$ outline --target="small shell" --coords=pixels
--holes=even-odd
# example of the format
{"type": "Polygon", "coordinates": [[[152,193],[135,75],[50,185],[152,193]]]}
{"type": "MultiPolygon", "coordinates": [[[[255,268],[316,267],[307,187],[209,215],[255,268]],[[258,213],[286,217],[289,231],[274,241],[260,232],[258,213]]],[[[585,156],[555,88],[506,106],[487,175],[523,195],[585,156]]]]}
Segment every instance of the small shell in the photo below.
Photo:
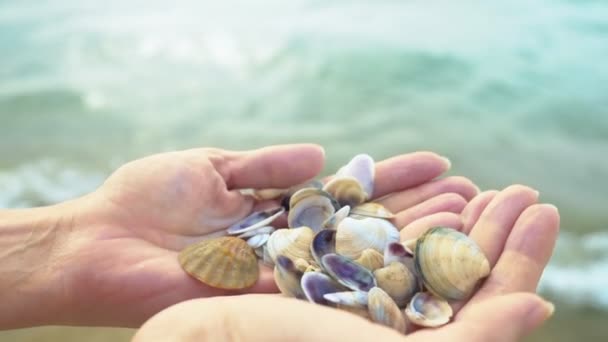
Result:
{"type": "Polygon", "coordinates": [[[378,269],[373,273],[376,279],[378,286],[384,290],[395,302],[400,307],[405,307],[414,294],[419,288],[417,280],[415,276],[404,264],[398,262],[394,262],[387,266],[379,269],[378,269]]]}
{"type": "Polygon", "coordinates": [[[249,287],[255,284],[259,275],[259,269],[256,255],[253,249],[244,240],[234,237],[222,237],[210,240],[205,240],[193,245],[187,247],[179,253],[178,260],[183,269],[192,276],[207,285],[218,288],[225,289],[241,289],[249,287]]]}
{"type": "Polygon", "coordinates": [[[357,259],[365,249],[371,248],[383,254],[388,243],[400,241],[400,234],[396,227],[386,220],[374,218],[356,219],[348,217],[343,220],[338,226],[336,236],[336,252],[352,259],[357,259]]]}
{"type": "Polygon", "coordinates": [[[274,208],[262,211],[254,212],[242,220],[231,226],[227,230],[228,235],[238,235],[250,231],[255,230],[262,227],[270,225],[271,223],[285,212],[285,209],[281,207],[276,207],[278,208],[274,208]]]}
{"type": "Polygon", "coordinates": [[[264,226],[254,230],[250,230],[243,233],[239,235],[236,236],[242,239],[262,234],[271,234],[276,230],[274,227],[270,226],[264,226]]]}
{"type": "Polygon", "coordinates": [[[350,206],[346,205],[338,210],[323,223],[323,229],[330,229],[335,230],[341,221],[345,218],[349,216],[350,212],[350,206]]]}
{"type": "Polygon", "coordinates": [[[289,210],[290,206],[291,196],[301,189],[306,188],[313,188],[322,189],[323,185],[322,181],[317,180],[313,180],[300,184],[299,184],[288,189],[288,190],[281,201],[281,205],[287,210],[289,210]]]}
{"type": "Polygon", "coordinates": [[[310,227],[313,231],[317,232],[321,230],[324,222],[326,222],[335,212],[335,208],[330,199],[324,196],[318,195],[313,196],[309,196],[297,202],[295,206],[290,209],[288,216],[288,227],[293,228],[304,226],[310,227]]]}
{"type": "Polygon", "coordinates": [[[274,278],[278,288],[284,294],[291,297],[295,297],[303,300],[305,296],[300,284],[303,272],[297,269],[296,265],[287,257],[280,255],[277,258],[277,262],[274,269],[274,278]]]}
{"type": "Polygon", "coordinates": [[[289,206],[290,210],[294,208],[301,201],[305,199],[310,197],[321,196],[325,197],[330,200],[330,201],[334,207],[334,211],[339,209],[339,205],[335,199],[327,192],[321,189],[315,188],[302,188],[296,192],[291,196],[289,206]]]}
{"type": "Polygon", "coordinates": [[[397,305],[389,295],[379,287],[373,287],[368,294],[368,308],[370,316],[373,321],[394,329],[403,334],[406,332],[406,324],[404,315],[397,305]]]}
{"type": "Polygon", "coordinates": [[[336,231],[332,230],[322,230],[316,234],[311,244],[311,253],[313,258],[318,265],[321,265],[321,260],[324,255],[332,253],[335,253],[335,241],[336,231]]]}
{"type": "Polygon", "coordinates": [[[397,242],[390,242],[387,246],[384,252],[384,265],[386,266],[394,262],[398,262],[405,263],[410,262],[413,258],[413,254],[409,253],[401,243],[397,242]]]}
{"type": "Polygon", "coordinates": [[[244,195],[250,195],[259,201],[263,201],[275,199],[285,195],[289,189],[275,189],[269,188],[271,189],[244,189],[240,191],[244,195]]]}
{"type": "Polygon", "coordinates": [[[335,304],[338,304],[346,306],[361,307],[367,307],[368,299],[368,293],[360,291],[346,291],[344,292],[340,292],[325,294],[324,297],[326,300],[335,304]]]}
{"type": "Polygon", "coordinates": [[[414,260],[417,273],[421,276],[426,288],[438,296],[447,300],[462,300],[470,294],[479,280],[487,276],[490,272],[489,262],[477,244],[466,235],[454,229],[445,227],[435,227],[423,234],[417,241],[414,260]]]}
{"type": "Polygon", "coordinates": [[[437,327],[448,323],[453,314],[452,309],[448,302],[442,299],[425,292],[418,293],[412,298],[405,311],[407,318],[413,323],[420,326],[429,327],[437,327]]]}
{"type": "Polygon", "coordinates": [[[372,157],[366,154],[358,154],[351,159],[347,164],[338,170],[335,177],[341,177],[348,176],[356,178],[361,185],[365,193],[369,195],[373,195],[375,172],[375,163],[372,157]]]}
{"type": "Polygon", "coordinates": [[[323,189],[332,195],[338,202],[342,206],[348,205],[352,208],[365,202],[370,197],[364,190],[362,186],[355,177],[336,177],[331,180],[325,185],[323,189]]]}
{"type": "Polygon", "coordinates": [[[355,261],[372,272],[384,266],[383,255],[377,251],[373,249],[367,249],[362,252],[360,257],[357,259],[355,261]]]}
{"type": "Polygon", "coordinates": [[[330,293],[341,292],[346,289],[326,274],[319,272],[307,272],[302,276],[301,285],[306,298],[311,302],[324,305],[329,305],[330,303],[324,297],[324,295],[330,293]]]}
{"type": "Polygon", "coordinates": [[[350,212],[351,214],[363,217],[373,217],[386,219],[390,219],[394,218],[394,214],[382,205],[378,203],[371,202],[367,202],[354,207],[350,212]]]}
{"type": "Polygon", "coordinates": [[[275,231],[270,237],[267,242],[267,247],[268,253],[272,260],[276,263],[276,259],[278,255],[283,255],[293,260],[301,258],[308,261],[312,260],[312,257],[310,253],[310,245],[314,237],[314,233],[309,227],[299,227],[301,228],[287,229],[280,229],[275,231]]]}
{"type": "Polygon", "coordinates": [[[372,287],[377,286],[376,280],[369,270],[351,260],[339,254],[328,254],[322,257],[322,266],[325,271],[341,284],[352,290],[368,292],[372,287]]]}
{"type": "Polygon", "coordinates": [[[303,273],[307,271],[311,265],[309,263],[307,260],[300,258],[296,260],[295,260],[294,264],[297,270],[298,270],[303,273]]]}
{"type": "Polygon", "coordinates": [[[267,242],[270,236],[271,235],[267,233],[265,234],[255,235],[247,240],[247,243],[254,249],[262,246],[267,242]]]}

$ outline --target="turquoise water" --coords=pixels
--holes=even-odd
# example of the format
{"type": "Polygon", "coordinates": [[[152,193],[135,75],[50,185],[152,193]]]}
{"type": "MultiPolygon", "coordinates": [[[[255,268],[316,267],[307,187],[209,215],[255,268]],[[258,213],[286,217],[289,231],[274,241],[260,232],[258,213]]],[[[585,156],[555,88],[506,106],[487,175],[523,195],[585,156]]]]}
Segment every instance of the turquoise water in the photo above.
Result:
{"type": "Polygon", "coordinates": [[[434,150],[447,156],[453,161],[453,174],[466,174],[485,189],[523,182],[539,189],[543,200],[557,204],[563,216],[562,236],[555,256],[543,280],[543,291],[567,295],[570,301],[608,307],[608,231],[608,177],[608,3],[604,1],[515,0],[499,4],[477,1],[244,1],[48,1],[0,1],[0,207],[19,207],[53,203],[93,190],[120,163],[149,153],[196,146],[251,148],[269,144],[310,141],[325,145],[329,160],[325,173],[329,172],[358,152],[368,152],[377,159],[421,149],[434,150]]]}

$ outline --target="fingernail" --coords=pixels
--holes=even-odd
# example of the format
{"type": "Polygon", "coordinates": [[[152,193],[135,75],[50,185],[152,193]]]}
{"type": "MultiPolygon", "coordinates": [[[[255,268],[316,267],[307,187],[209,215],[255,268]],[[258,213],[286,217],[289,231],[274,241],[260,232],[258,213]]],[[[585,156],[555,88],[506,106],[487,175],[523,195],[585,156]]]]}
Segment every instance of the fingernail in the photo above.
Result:
{"type": "Polygon", "coordinates": [[[554,315],[555,310],[555,306],[552,302],[544,300],[543,303],[545,307],[547,313],[546,317],[549,318],[554,315]]]}
{"type": "Polygon", "coordinates": [[[447,169],[450,169],[452,164],[450,160],[446,157],[442,156],[441,158],[445,163],[447,167],[447,169]]]}

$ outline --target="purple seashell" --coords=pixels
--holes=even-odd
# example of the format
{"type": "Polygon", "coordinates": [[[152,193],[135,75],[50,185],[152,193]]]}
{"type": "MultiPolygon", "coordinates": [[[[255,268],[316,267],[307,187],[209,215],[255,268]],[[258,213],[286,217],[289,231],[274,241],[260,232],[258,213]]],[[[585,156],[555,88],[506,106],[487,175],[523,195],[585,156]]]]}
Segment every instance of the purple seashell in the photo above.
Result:
{"type": "Polygon", "coordinates": [[[257,212],[254,212],[242,220],[229,227],[226,232],[230,235],[236,235],[244,233],[250,231],[255,230],[268,225],[285,212],[285,208],[280,207],[275,208],[257,212]]]}
{"type": "Polygon", "coordinates": [[[330,275],[343,285],[353,290],[366,292],[377,285],[376,279],[371,272],[367,269],[348,258],[337,254],[327,254],[321,258],[321,265],[330,275]]]}
{"type": "Polygon", "coordinates": [[[414,256],[409,252],[407,250],[400,242],[390,242],[387,246],[384,253],[384,265],[387,266],[393,262],[408,263],[414,256]]]}
{"type": "Polygon", "coordinates": [[[315,236],[311,244],[311,253],[318,265],[322,266],[321,259],[325,254],[335,253],[335,242],[336,230],[320,230],[315,236]]]}
{"type": "Polygon", "coordinates": [[[300,284],[303,273],[296,268],[295,265],[291,259],[282,255],[277,255],[275,267],[276,267],[275,278],[280,278],[275,280],[280,290],[287,295],[291,295],[299,299],[303,299],[306,298],[300,284]]]}
{"type": "Polygon", "coordinates": [[[307,272],[302,276],[301,285],[306,298],[311,302],[324,305],[328,305],[331,303],[324,298],[324,294],[340,292],[345,290],[343,286],[342,286],[326,274],[319,272],[307,272]]]}

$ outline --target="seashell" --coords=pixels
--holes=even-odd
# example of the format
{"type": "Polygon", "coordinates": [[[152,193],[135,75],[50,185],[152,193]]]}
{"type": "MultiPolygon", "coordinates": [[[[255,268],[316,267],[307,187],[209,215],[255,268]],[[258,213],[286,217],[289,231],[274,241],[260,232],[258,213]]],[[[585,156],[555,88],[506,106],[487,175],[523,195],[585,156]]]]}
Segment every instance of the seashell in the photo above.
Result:
{"type": "Polygon", "coordinates": [[[384,258],[382,254],[377,251],[373,249],[365,249],[361,254],[359,258],[354,261],[371,271],[384,267],[384,258]]]}
{"type": "Polygon", "coordinates": [[[227,229],[227,233],[230,235],[238,235],[250,231],[255,230],[262,227],[270,225],[271,223],[285,212],[285,209],[281,207],[276,207],[278,208],[274,208],[262,211],[254,212],[242,220],[234,224],[227,229]]]}
{"type": "Polygon", "coordinates": [[[406,324],[404,315],[397,305],[389,295],[379,287],[373,287],[368,294],[368,310],[372,321],[379,323],[396,330],[403,334],[406,332],[406,324]]]}
{"type": "Polygon", "coordinates": [[[352,208],[365,202],[366,202],[369,196],[364,190],[362,186],[355,177],[336,177],[331,180],[325,185],[323,189],[332,195],[338,202],[342,206],[348,205],[352,208]]]}
{"type": "Polygon", "coordinates": [[[330,199],[324,196],[318,195],[307,197],[297,202],[295,206],[290,209],[288,216],[288,227],[293,228],[304,226],[310,227],[315,232],[320,231],[324,222],[328,219],[335,213],[335,209],[330,199]]]}
{"type": "Polygon", "coordinates": [[[352,259],[358,259],[364,250],[370,248],[375,250],[380,253],[384,253],[386,246],[391,242],[399,242],[400,234],[396,227],[386,220],[374,218],[356,219],[346,217],[339,225],[336,231],[336,252],[352,259]]]}
{"type": "Polygon", "coordinates": [[[379,287],[383,289],[395,302],[400,307],[405,307],[414,294],[418,289],[418,282],[415,275],[403,264],[399,262],[394,262],[386,266],[376,270],[373,273],[379,287]]]}
{"type": "Polygon", "coordinates": [[[301,286],[301,279],[303,275],[303,272],[299,270],[291,259],[282,255],[279,255],[274,269],[274,278],[278,288],[285,295],[302,299],[306,298],[301,286]]]}
{"type": "Polygon", "coordinates": [[[292,187],[288,189],[288,190],[281,201],[281,206],[288,210],[290,209],[290,206],[291,196],[295,193],[301,189],[306,188],[312,188],[321,189],[323,188],[323,184],[321,181],[317,180],[312,180],[292,187]]]}
{"type": "Polygon", "coordinates": [[[250,237],[261,234],[267,234],[265,233],[271,234],[276,230],[274,227],[270,226],[265,226],[252,230],[247,231],[239,235],[237,235],[238,238],[242,238],[242,239],[250,237]]]}
{"type": "Polygon", "coordinates": [[[314,233],[309,227],[299,227],[301,228],[287,229],[281,229],[277,230],[271,235],[266,244],[269,255],[275,264],[278,255],[283,255],[293,260],[301,258],[308,261],[313,259],[310,253],[310,245],[314,237],[314,233]]]}
{"type": "Polygon", "coordinates": [[[262,246],[267,242],[270,236],[271,235],[267,233],[265,234],[255,235],[247,240],[247,243],[254,249],[262,246]]]}
{"type": "Polygon", "coordinates": [[[335,253],[335,241],[336,231],[332,230],[322,230],[316,234],[311,244],[311,254],[313,258],[318,265],[321,265],[321,260],[324,255],[332,253],[335,253]]]}
{"type": "Polygon", "coordinates": [[[350,212],[350,206],[346,205],[338,210],[323,223],[323,226],[322,224],[323,229],[330,229],[335,230],[341,221],[345,218],[349,216],[350,212]]]}
{"type": "Polygon", "coordinates": [[[183,269],[192,276],[207,285],[218,288],[225,289],[241,289],[249,287],[255,284],[259,275],[259,270],[256,255],[253,249],[244,240],[234,237],[222,237],[214,239],[205,240],[193,245],[187,247],[179,253],[178,260],[183,269]]]}
{"type": "Polygon", "coordinates": [[[324,295],[330,293],[341,292],[346,289],[326,274],[319,272],[306,272],[301,279],[301,286],[306,298],[311,302],[324,305],[329,305],[330,303],[324,297],[324,295]]]}
{"type": "Polygon", "coordinates": [[[377,286],[376,280],[370,271],[367,269],[344,256],[337,254],[327,254],[321,258],[321,265],[325,271],[340,283],[352,290],[368,292],[372,287],[377,286]]]}
{"type": "Polygon", "coordinates": [[[334,211],[340,209],[338,202],[333,198],[331,194],[321,189],[315,188],[304,188],[299,190],[291,196],[289,204],[289,208],[292,209],[301,201],[309,197],[322,196],[330,200],[334,208],[334,211]]]}
{"type": "Polygon", "coordinates": [[[436,295],[447,300],[462,300],[470,294],[479,280],[487,276],[490,272],[489,262],[477,244],[466,235],[454,229],[446,227],[436,227],[430,229],[417,240],[414,259],[416,270],[421,277],[426,288],[436,295]]]}
{"type": "Polygon", "coordinates": [[[244,195],[250,195],[255,199],[259,201],[264,201],[276,199],[283,196],[287,193],[288,189],[278,189],[270,188],[268,189],[243,189],[239,192],[244,195]]]}
{"type": "Polygon", "coordinates": [[[411,322],[417,325],[427,327],[437,327],[448,323],[453,314],[452,309],[448,302],[429,293],[425,292],[418,292],[411,300],[405,310],[405,314],[411,322]]]}
{"type": "Polygon", "coordinates": [[[392,219],[395,215],[381,204],[372,202],[366,202],[355,207],[349,212],[353,215],[356,215],[360,217],[373,217],[387,219],[392,219]]]}
{"type": "Polygon", "coordinates": [[[264,245],[260,248],[262,248],[262,260],[263,264],[268,266],[270,267],[274,267],[275,263],[274,262],[270,256],[267,245],[264,245]]]}
{"type": "Polygon", "coordinates": [[[373,158],[366,154],[358,154],[351,159],[347,164],[339,169],[336,174],[336,177],[354,177],[361,184],[364,191],[369,196],[373,194],[375,174],[375,164],[373,158]]]}
{"type": "Polygon", "coordinates": [[[419,239],[415,238],[413,239],[411,239],[401,242],[405,249],[409,254],[414,255],[417,241],[419,239]]]}
{"type": "Polygon", "coordinates": [[[413,261],[413,254],[407,251],[401,243],[397,242],[390,242],[387,246],[384,252],[384,265],[387,266],[393,262],[397,262],[406,263],[413,261]]]}
{"type": "Polygon", "coordinates": [[[367,307],[368,299],[368,292],[356,291],[345,291],[343,292],[329,293],[324,295],[324,299],[335,304],[346,306],[359,307],[367,307]]]}
{"type": "Polygon", "coordinates": [[[294,264],[295,264],[296,269],[302,272],[302,273],[306,272],[309,268],[311,266],[307,260],[300,258],[296,260],[295,260],[294,264]]]}

